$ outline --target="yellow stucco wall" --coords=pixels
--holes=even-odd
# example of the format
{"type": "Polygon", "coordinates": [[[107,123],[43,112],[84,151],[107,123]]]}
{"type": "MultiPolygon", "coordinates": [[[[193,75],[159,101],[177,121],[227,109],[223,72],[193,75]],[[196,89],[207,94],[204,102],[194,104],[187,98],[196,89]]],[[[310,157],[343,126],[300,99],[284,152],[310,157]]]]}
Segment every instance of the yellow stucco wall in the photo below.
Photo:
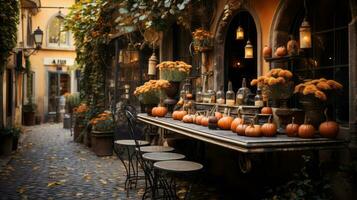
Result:
{"type": "MultiPolygon", "coordinates": [[[[38,26],[44,32],[42,49],[35,54],[30,57],[31,65],[32,69],[35,73],[35,100],[38,107],[38,115],[41,116],[43,121],[47,113],[45,112],[47,107],[46,102],[48,86],[48,75],[47,70],[53,71],[56,69],[53,67],[44,65],[44,58],[66,58],[75,59],[76,55],[73,47],[74,42],[72,37],[70,37],[70,47],[60,49],[58,48],[49,47],[47,41],[48,25],[49,21],[61,11],[61,14],[66,15],[70,11],[66,8],[74,4],[74,0],[44,0],[40,2],[42,7],[66,7],[61,9],[55,8],[40,8],[39,12],[36,15],[32,16],[32,30],[34,31],[38,26]]],[[[63,67],[63,71],[66,71],[66,67],[63,67]]]]}

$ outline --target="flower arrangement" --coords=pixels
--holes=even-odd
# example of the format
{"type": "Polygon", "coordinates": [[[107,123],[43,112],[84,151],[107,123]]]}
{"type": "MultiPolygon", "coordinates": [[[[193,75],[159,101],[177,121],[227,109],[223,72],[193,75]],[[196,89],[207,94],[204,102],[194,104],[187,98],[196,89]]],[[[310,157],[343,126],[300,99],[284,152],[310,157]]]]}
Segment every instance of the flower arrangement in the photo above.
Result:
{"type": "Polygon", "coordinates": [[[193,39],[193,44],[195,52],[201,52],[206,51],[212,49],[213,43],[213,36],[209,31],[205,30],[202,28],[198,28],[192,33],[193,39]]]}
{"type": "Polygon", "coordinates": [[[100,131],[104,132],[113,131],[114,127],[113,118],[112,114],[108,111],[103,111],[105,112],[101,113],[92,119],[91,118],[90,123],[95,131],[100,131]]]}
{"type": "Polygon", "coordinates": [[[158,67],[160,71],[160,77],[163,79],[170,81],[174,81],[179,82],[185,79],[190,72],[192,66],[182,61],[164,61],[157,65],[157,69],[158,67]]]}
{"type": "Polygon", "coordinates": [[[76,118],[80,118],[84,119],[86,114],[89,109],[85,103],[81,103],[81,104],[73,109],[74,115],[75,113],[76,118]]]}
{"type": "Polygon", "coordinates": [[[263,92],[268,93],[274,99],[286,99],[290,97],[293,91],[293,81],[291,80],[293,76],[292,72],[288,70],[285,70],[280,68],[276,68],[269,71],[266,75],[258,77],[257,79],[253,79],[250,84],[253,86],[257,85],[258,87],[262,88],[263,92]]]}
{"type": "Polygon", "coordinates": [[[328,80],[324,78],[320,78],[320,79],[309,80],[299,84],[295,86],[294,93],[298,93],[306,96],[307,95],[312,95],[322,101],[326,101],[327,97],[326,92],[328,91],[341,89],[344,87],[339,82],[332,80],[328,80]]]}
{"type": "Polygon", "coordinates": [[[144,85],[137,87],[134,92],[134,95],[138,97],[141,102],[145,104],[158,104],[160,100],[160,98],[164,98],[165,93],[163,91],[170,86],[170,83],[166,80],[151,80],[149,81],[144,83],[144,85]]]}

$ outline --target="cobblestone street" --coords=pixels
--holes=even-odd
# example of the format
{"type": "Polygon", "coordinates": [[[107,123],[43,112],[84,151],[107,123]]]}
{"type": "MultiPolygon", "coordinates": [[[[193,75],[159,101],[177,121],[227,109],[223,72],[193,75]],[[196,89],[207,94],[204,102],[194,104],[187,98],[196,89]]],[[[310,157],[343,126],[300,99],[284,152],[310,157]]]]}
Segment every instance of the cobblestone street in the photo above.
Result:
{"type": "Polygon", "coordinates": [[[126,198],[126,191],[124,191],[125,172],[123,166],[115,156],[99,158],[84,145],[73,142],[69,130],[61,128],[62,124],[46,124],[44,125],[30,127],[25,140],[20,151],[15,154],[9,163],[0,173],[0,199],[103,199],[139,199],[144,189],[130,190],[130,198],[126,198]]]}
{"type": "MultiPolygon", "coordinates": [[[[98,157],[87,147],[82,144],[75,143],[68,129],[63,129],[61,124],[42,124],[44,125],[28,127],[24,139],[21,149],[13,155],[9,163],[1,169],[0,176],[0,200],[15,199],[106,199],[141,199],[144,189],[144,182],[139,182],[137,189],[129,190],[129,197],[127,197],[124,189],[125,175],[125,168],[116,156],[106,157],[98,157]]],[[[196,185],[196,192],[192,192],[192,199],[223,199],[216,197],[214,189],[201,185],[196,185]]]]}

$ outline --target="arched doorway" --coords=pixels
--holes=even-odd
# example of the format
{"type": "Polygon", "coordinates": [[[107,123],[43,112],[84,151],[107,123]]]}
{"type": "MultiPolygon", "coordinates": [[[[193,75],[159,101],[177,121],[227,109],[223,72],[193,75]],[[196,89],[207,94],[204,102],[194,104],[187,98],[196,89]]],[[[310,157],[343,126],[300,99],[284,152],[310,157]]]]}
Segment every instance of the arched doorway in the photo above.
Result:
{"type": "Polygon", "coordinates": [[[244,10],[240,10],[232,19],[228,27],[226,35],[224,50],[224,82],[225,90],[227,90],[228,81],[232,81],[233,90],[236,91],[242,86],[242,81],[245,77],[248,83],[253,79],[257,77],[257,30],[256,25],[252,16],[249,12],[244,10]],[[245,58],[245,47],[249,39],[253,47],[253,58],[245,58]],[[244,31],[244,39],[236,39],[236,31],[238,26],[242,27],[244,31]]]}

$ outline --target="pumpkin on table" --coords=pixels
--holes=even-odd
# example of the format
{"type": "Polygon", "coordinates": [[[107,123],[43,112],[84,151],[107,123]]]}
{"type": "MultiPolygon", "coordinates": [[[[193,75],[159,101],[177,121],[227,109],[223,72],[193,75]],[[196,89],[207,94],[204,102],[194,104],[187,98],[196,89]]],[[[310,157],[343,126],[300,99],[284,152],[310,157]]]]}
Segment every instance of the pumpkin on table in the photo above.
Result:
{"type": "Polygon", "coordinates": [[[185,115],[187,115],[187,112],[183,110],[181,111],[174,111],[172,115],[173,119],[176,120],[182,120],[185,115]]]}
{"type": "Polygon", "coordinates": [[[218,124],[217,122],[219,128],[225,130],[229,130],[231,127],[231,125],[233,121],[233,117],[229,116],[225,116],[218,120],[218,124]]]}
{"type": "Polygon", "coordinates": [[[243,136],[245,136],[245,131],[248,126],[247,124],[244,124],[244,120],[242,123],[237,126],[236,131],[237,134],[243,136]]]}
{"type": "Polygon", "coordinates": [[[193,116],[190,114],[188,114],[184,116],[183,117],[182,121],[185,123],[192,123],[193,121],[193,116]]]}
{"type": "Polygon", "coordinates": [[[296,118],[292,117],[292,122],[286,126],[286,135],[290,137],[296,137],[298,134],[299,126],[298,124],[294,123],[294,119],[296,118]]]}
{"type": "Polygon", "coordinates": [[[152,116],[163,117],[167,114],[168,110],[167,108],[162,106],[157,106],[159,107],[154,107],[152,110],[152,116]]]}
{"type": "Polygon", "coordinates": [[[209,116],[211,117],[208,117],[208,127],[209,129],[213,129],[213,130],[217,129],[217,124],[218,120],[217,117],[213,116],[209,116]]]}
{"type": "Polygon", "coordinates": [[[245,135],[249,137],[260,137],[262,135],[261,131],[261,127],[260,125],[256,125],[252,124],[248,126],[247,127],[245,130],[245,135]]]}
{"type": "Polygon", "coordinates": [[[202,117],[201,121],[201,125],[204,126],[208,126],[209,122],[209,118],[205,116],[203,117],[202,117]]]}
{"type": "Polygon", "coordinates": [[[320,124],[319,129],[319,133],[322,137],[331,138],[336,138],[336,137],[339,132],[339,124],[334,121],[328,119],[327,112],[327,108],[325,111],[325,115],[326,121],[320,124]]]}
{"type": "Polygon", "coordinates": [[[202,115],[198,115],[197,117],[196,115],[195,122],[197,125],[201,125],[201,121],[203,117],[202,115]]]}
{"type": "Polygon", "coordinates": [[[271,122],[271,116],[270,116],[267,123],[264,123],[261,127],[261,132],[263,136],[270,137],[275,136],[277,131],[277,127],[276,124],[271,122]]]}
{"type": "Polygon", "coordinates": [[[300,125],[298,131],[298,136],[302,138],[313,138],[315,133],[315,129],[313,125],[309,124],[308,124],[306,115],[305,117],[304,124],[300,125]]]}
{"type": "Polygon", "coordinates": [[[239,117],[237,117],[233,120],[231,124],[231,128],[232,132],[236,132],[237,128],[238,125],[243,123],[243,122],[242,118],[238,116],[239,117]]]}

